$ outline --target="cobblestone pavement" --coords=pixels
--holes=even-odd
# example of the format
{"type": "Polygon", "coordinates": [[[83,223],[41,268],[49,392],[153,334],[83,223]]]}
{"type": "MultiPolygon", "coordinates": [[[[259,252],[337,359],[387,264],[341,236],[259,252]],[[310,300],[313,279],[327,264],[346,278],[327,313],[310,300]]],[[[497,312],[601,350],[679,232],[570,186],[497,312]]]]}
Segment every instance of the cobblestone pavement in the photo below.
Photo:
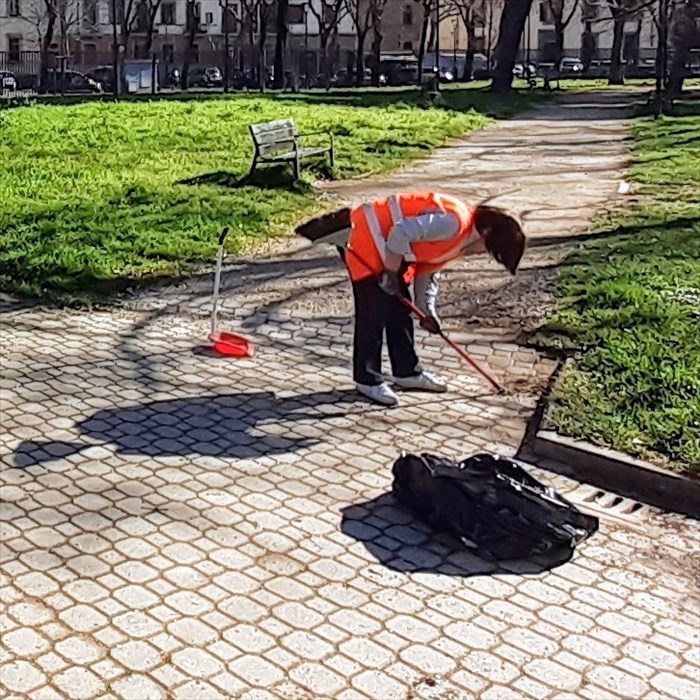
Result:
{"type": "MultiPolygon", "coordinates": [[[[0,696],[6,698],[248,698],[438,698],[696,698],[700,679],[699,604],[696,585],[698,534],[697,524],[537,470],[537,475],[601,517],[601,529],[566,562],[536,561],[493,564],[430,532],[391,501],[389,468],[401,449],[428,450],[461,457],[483,449],[513,454],[552,362],[510,341],[543,297],[538,280],[547,275],[547,253],[532,254],[511,311],[530,293],[529,310],[510,324],[477,313],[458,327],[462,285],[472,284],[505,307],[512,291],[484,261],[452,273],[447,292],[453,295],[453,324],[477,356],[511,387],[508,397],[496,397],[434,339],[422,338],[422,357],[450,380],[450,393],[442,396],[406,395],[400,408],[388,411],[359,402],[349,382],[350,325],[346,283],[336,260],[323,251],[304,250],[291,255],[232,263],[225,276],[224,325],[244,328],[257,343],[257,356],[244,361],[214,357],[204,348],[211,277],[141,295],[116,309],[56,312],[39,308],[7,311],[2,336],[0,523],[0,696]]],[[[518,141],[523,122],[497,126],[499,138],[518,141]]],[[[611,118],[611,140],[625,131],[611,118]]]]}

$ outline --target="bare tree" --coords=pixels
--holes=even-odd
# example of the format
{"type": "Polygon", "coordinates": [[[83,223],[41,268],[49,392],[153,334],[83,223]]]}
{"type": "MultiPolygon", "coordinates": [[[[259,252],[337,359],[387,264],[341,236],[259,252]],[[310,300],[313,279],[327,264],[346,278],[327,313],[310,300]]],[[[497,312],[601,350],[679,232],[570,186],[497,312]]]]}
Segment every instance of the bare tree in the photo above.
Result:
{"type": "Polygon", "coordinates": [[[322,75],[327,88],[329,84],[331,63],[328,49],[337,35],[339,23],[349,11],[346,0],[319,0],[318,4],[310,1],[308,7],[317,20],[319,29],[319,46],[321,57],[322,75]]]}
{"type": "Polygon", "coordinates": [[[65,57],[69,55],[69,37],[73,29],[81,22],[81,14],[79,5],[73,0],[54,0],[56,8],[58,37],[59,45],[59,54],[65,57]]]}
{"type": "Polygon", "coordinates": [[[667,68],[664,73],[668,72],[666,87],[667,94],[672,97],[682,93],[685,74],[685,65],[691,48],[700,48],[700,0],[689,0],[685,2],[672,2],[672,0],[659,0],[659,7],[655,17],[662,17],[665,2],[672,6],[667,9],[666,17],[670,28],[666,34],[669,40],[669,45],[665,51],[667,68]]]}
{"type": "Polygon", "coordinates": [[[249,36],[250,49],[255,50],[255,60],[258,84],[261,91],[265,91],[267,74],[265,49],[268,33],[268,29],[272,23],[274,8],[274,0],[242,0],[242,5],[249,36]]]}
{"type": "Polygon", "coordinates": [[[503,8],[503,0],[482,0],[482,11],[484,26],[485,50],[487,58],[487,66],[489,71],[491,70],[493,54],[498,38],[498,26],[497,19],[503,8]]]}
{"type": "Polygon", "coordinates": [[[421,21],[421,28],[418,46],[418,86],[422,85],[423,81],[423,66],[427,49],[428,38],[430,27],[436,8],[436,0],[413,0],[420,6],[422,14],[421,21]]]}
{"type": "Polygon", "coordinates": [[[142,0],[141,4],[142,12],[144,16],[146,27],[146,42],[144,52],[146,56],[150,54],[152,50],[154,37],[156,33],[156,19],[161,6],[162,0],[142,0]]]}
{"type": "Polygon", "coordinates": [[[376,87],[380,85],[381,53],[381,49],[383,41],[383,16],[388,0],[369,0],[369,12],[371,16],[372,42],[372,54],[373,58],[372,73],[372,84],[376,87]]]}
{"type": "Polygon", "coordinates": [[[346,8],[352,19],[355,27],[356,37],[356,53],[355,76],[356,86],[360,87],[363,83],[364,79],[365,61],[365,46],[368,35],[372,26],[373,15],[370,11],[370,0],[346,0],[346,8]]]}
{"type": "Polygon", "coordinates": [[[554,26],[555,38],[555,62],[557,65],[563,55],[564,35],[566,29],[573,18],[575,13],[579,6],[579,0],[543,0],[543,4],[551,19],[554,26]]]}
{"type": "Polygon", "coordinates": [[[48,88],[48,83],[50,56],[50,47],[53,42],[58,18],[58,12],[55,0],[31,0],[20,4],[20,15],[33,26],[40,49],[39,92],[45,92],[48,88]]]}
{"type": "Polygon", "coordinates": [[[625,23],[629,20],[633,19],[651,8],[659,0],[584,0],[584,12],[594,8],[603,8],[608,14],[608,19],[613,21],[613,41],[611,51],[611,57],[608,81],[609,85],[624,85],[624,76],[622,56],[625,23]]]}
{"type": "Polygon", "coordinates": [[[510,91],[512,84],[514,67],[519,45],[527,17],[531,8],[532,0],[504,0],[503,10],[500,23],[498,44],[496,48],[497,63],[492,83],[492,90],[497,93],[503,94],[510,91]]]}
{"type": "Polygon", "coordinates": [[[51,46],[58,40],[58,54],[64,58],[69,55],[69,39],[74,30],[82,21],[81,6],[73,0],[29,0],[20,4],[20,16],[33,26],[40,49],[39,90],[45,92],[49,86],[49,71],[51,60],[51,46]]]}
{"type": "Polygon", "coordinates": [[[287,22],[289,0],[277,0],[276,17],[275,27],[276,39],[274,61],[274,87],[280,89],[284,87],[285,59],[285,55],[288,29],[287,22]]]}
{"type": "Polygon", "coordinates": [[[485,6],[487,3],[482,0],[449,0],[447,6],[451,16],[458,18],[461,22],[465,29],[467,40],[466,57],[463,78],[471,81],[473,68],[473,60],[476,49],[476,35],[477,25],[485,29],[485,6]]]}
{"type": "Polygon", "coordinates": [[[244,24],[242,16],[238,14],[236,5],[230,0],[218,0],[220,6],[222,10],[222,29],[224,36],[224,51],[225,55],[224,64],[224,92],[228,92],[230,85],[231,52],[230,47],[230,36],[232,27],[240,40],[244,24]]]}

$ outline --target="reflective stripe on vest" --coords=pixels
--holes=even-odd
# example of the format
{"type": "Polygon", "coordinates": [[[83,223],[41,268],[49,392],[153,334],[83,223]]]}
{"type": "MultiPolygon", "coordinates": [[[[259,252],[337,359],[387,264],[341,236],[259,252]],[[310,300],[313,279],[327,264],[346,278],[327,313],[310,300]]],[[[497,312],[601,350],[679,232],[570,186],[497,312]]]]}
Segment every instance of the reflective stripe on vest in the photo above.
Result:
{"type": "MultiPolygon", "coordinates": [[[[394,225],[404,220],[404,217],[399,198],[392,194],[387,200],[392,220],[394,225]]],[[[409,263],[412,263],[416,261],[416,257],[412,252],[408,252],[403,256],[405,261],[409,263]]]]}
{"type": "Polygon", "coordinates": [[[366,204],[362,207],[367,224],[378,253],[383,263],[386,263],[386,242],[382,234],[381,227],[376,213],[373,206],[370,204],[366,204]]]}
{"type": "Polygon", "coordinates": [[[403,220],[404,217],[398,197],[393,195],[388,198],[388,203],[390,211],[394,225],[403,220]]]}

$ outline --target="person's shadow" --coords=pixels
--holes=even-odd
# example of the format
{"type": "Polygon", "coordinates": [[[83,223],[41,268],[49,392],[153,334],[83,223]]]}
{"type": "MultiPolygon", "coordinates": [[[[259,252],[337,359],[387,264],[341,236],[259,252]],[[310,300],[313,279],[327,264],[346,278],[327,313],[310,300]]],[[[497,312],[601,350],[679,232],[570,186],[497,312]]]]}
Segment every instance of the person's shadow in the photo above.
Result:
{"type": "Polygon", "coordinates": [[[368,501],[346,507],[342,510],[341,530],[350,537],[362,543],[371,555],[388,568],[402,573],[428,572],[467,577],[486,574],[538,574],[565,563],[571,559],[574,549],[568,546],[561,546],[525,559],[511,560],[497,560],[489,553],[467,545],[452,534],[434,531],[401,505],[392,493],[387,493],[368,501]]]}
{"type": "Polygon", "coordinates": [[[270,392],[215,394],[110,408],[99,411],[76,425],[84,440],[74,442],[56,441],[24,441],[17,449],[14,456],[15,466],[23,468],[46,463],[77,453],[96,445],[109,445],[118,453],[126,455],[163,456],[207,456],[245,458],[292,452],[316,444],[319,439],[295,433],[293,424],[309,420],[312,427],[320,421],[346,416],[348,405],[358,401],[358,396],[352,391],[329,391],[278,399],[270,392]]]}

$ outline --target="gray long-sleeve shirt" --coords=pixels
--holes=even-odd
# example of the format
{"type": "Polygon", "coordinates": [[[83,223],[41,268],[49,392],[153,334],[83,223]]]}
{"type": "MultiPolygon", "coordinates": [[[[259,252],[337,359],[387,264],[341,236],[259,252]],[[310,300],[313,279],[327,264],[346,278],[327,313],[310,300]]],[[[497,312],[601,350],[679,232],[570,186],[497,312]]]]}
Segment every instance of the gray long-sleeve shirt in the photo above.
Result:
{"type": "MultiPolygon", "coordinates": [[[[422,242],[436,242],[448,240],[459,233],[460,223],[459,217],[451,213],[442,211],[436,211],[417,216],[404,218],[396,222],[388,236],[386,244],[387,259],[386,263],[388,269],[398,270],[402,260],[409,262],[416,261],[411,249],[411,243],[422,242]]],[[[438,271],[434,273],[419,275],[415,278],[414,285],[416,304],[423,312],[437,319],[436,305],[440,275],[438,271]]]]}

